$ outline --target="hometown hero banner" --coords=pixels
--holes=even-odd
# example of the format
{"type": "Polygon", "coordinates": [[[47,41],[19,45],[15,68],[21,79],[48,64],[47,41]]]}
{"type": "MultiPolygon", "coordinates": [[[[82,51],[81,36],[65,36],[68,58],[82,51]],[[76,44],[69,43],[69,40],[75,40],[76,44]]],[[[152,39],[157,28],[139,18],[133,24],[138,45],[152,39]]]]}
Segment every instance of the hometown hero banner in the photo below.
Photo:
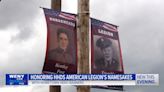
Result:
{"type": "MultiPolygon", "coordinates": [[[[124,73],[123,66],[121,51],[119,39],[117,28],[117,26],[112,24],[107,23],[93,18],[91,18],[91,53],[91,73],[94,74],[122,74],[124,73]]],[[[92,86],[96,88],[108,89],[119,90],[123,90],[123,86],[118,86],[105,85],[97,86],[92,86]]]]}
{"type": "Polygon", "coordinates": [[[91,65],[92,73],[98,73],[102,74],[109,73],[123,73],[123,67],[122,58],[119,39],[117,28],[117,26],[111,24],[98,20],[92,18],[91,21],[91,42],[92,48],[91,53],[92,51],[91,62],[92,63],[91,65]]]}
{"type": "Polygon", "coordinates": [[[69,73],[77,73],[77,50],[76,41],[77,43],[76,36],[76,20],[75,15],[59,11],[52,10],[50,9],[45,9],[44,7],[45,18],[46,16],[47,28],[47,41],[46,56],[44,65],[43,69],[43,73],[58,73],[62,74],[69,73]]]}

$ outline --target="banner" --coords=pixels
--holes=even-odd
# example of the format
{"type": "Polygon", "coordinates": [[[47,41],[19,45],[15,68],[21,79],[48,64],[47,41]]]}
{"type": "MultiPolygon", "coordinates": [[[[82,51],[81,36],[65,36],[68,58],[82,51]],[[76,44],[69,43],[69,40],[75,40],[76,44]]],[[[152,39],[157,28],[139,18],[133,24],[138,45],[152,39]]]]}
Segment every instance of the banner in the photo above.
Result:
{"type": "Polygon", "coordinates": [[[131,85],[133,86],[136,85],[144,86],[149,85],[155,85],[153,86],[159,85],[159,74],[6,74],[6,85],[16,85],[14,86],[21,85],[77,85],[75,86],[82,85],[100,85],[104,87],[106,87],[103,85],[118,85],[114,87],[117,88],[117,89],[122,86],[119,85],[131,85]]]}
{"type": "MultiPolygon", "coordinates": [[[[124,73],[123,66],[121,51],[119,38],[117,28],[117,26],[95,19],[91,18],[91,52],[91,73],[94,74],[122,74],[124,73]]],[[[118,89],[123,90],[123,87],[121,86],[96,86],[96,88],[103,88],[118,89]]]]}
{"type": "Polygon", "coordinates": [[[98,73],[102,74],[113,73],[119,74],[120,73],[124,73],[123,70],[123,65],[121,52],[119,38],[117,28],[117,26],[107,23],[97,20],[92,18],[91,21],[91,48],[92,46],[91,54],[92,52],[91,59],[91,69],[92,73],[98,73]]]}
{"type": "Polygon", "coordinates": [[[57,73],[62,74],[69,73],[67,74],[73,73],[77,73],[77,50],[76,41],[77,43],[76,36],[76,20],[75,15],[59,11],[52,10],[48,9],[44,9],[47,25],[47,44],[45,61],[43,69],[43,73],[57,73]]]}

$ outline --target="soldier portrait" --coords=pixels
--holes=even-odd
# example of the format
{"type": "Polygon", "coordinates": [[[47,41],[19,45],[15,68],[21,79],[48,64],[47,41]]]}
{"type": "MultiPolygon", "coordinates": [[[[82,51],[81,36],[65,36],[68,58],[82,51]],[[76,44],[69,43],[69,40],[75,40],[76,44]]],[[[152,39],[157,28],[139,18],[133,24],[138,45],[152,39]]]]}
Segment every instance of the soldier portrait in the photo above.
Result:
{"type": "MultiPolygon", "coordinates": [[[[68,64],[73,64],[75,60],[73,59],[75,59],[73,55],[74,55],[76,54],[72,54],[70,53],[74,53],[70,51],[74,49],[70,49],[71,42],[69,34],[72,34],[68,32],[70,32],[70,30],[66,30],[66,29],[59,28],[59,30],[58,28],[55,34],[56,34],[56,40],[52,40],[51,41],[52,37],[51,38],[50,40],[51,40],[50,44],[51,48],[53,47],[53,49],[51,49],[48,53],[48,60],[51,61],[55,61],[68,64]]],[[[72,46],[73,48],[73,45],[72,46]]]]}
{"type": "Polygon", "coordinates": [[[95,53],[94,58],[95,56],[94,61],[94,68],[98,70],[105,70],[114,71],[118,71],[120,69],[119,58],[118,54],[115,49],[117,48],[114,48],[115,44],[112,40],[112,39],[100,36],[97,36],[96,40],[95,41],[95,48],[96,46],[95,50],[94,55],[95,53]]]}

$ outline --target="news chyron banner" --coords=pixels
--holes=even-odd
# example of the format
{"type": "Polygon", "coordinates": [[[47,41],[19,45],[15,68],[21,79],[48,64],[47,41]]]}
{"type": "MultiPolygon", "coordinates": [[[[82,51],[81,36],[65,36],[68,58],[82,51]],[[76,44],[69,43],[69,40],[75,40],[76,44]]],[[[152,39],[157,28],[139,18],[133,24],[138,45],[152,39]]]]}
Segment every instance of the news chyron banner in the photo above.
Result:
{"type": "MultiPolygon", "coordinates": [[[[123,68],[123,64],[121,52],[119,37],[117,29],[117,26],[112,24],[108,23],[95,19],[91,18],[91,48],[92,46],[91,53],[92,53],[91,58],[91,73],[94,74],[123,74],[124,72],[123,68]]],[[[96,86],[100,88],[104,88],[115,89],[121,90],[124,88],[121,86],[96,86]]]]}
{"type": "Polygon", "coordinates": [[[64,73],[72,74],[76,74],[77,72],[77,50],[76,41],[77,43],[76,36],[76,18],[74,14],[64,13],[66,12],[57,11],[49,9],[45,9],[44,7],[45,18],[46,16],[47,28],[47,44],[45,61],[44,65],[43,70],[42,72],[46,74],[49,73],[66,74],[64,73]]]}
{"type": "MultiPolygon", "coordinates": [[[[36,85],[45,85],[43,86],[48,85],[72,85],[76,86],[89,85],[93,86],[94,85],[101,85],[101,87],[105,87],[104,85],[114,85],[110,87],[111,90],[111,87],[116,89],[121,88],[121,85],[129,85],[133,86],[138,85],[138,86],[154,85],[154,86],[159,85],[159,74],[6,74],[6,85],[31,85],[29,86],[36,85]]],[[[108,88],[109,88],[109,86],[105,86],[108,88]]]]}

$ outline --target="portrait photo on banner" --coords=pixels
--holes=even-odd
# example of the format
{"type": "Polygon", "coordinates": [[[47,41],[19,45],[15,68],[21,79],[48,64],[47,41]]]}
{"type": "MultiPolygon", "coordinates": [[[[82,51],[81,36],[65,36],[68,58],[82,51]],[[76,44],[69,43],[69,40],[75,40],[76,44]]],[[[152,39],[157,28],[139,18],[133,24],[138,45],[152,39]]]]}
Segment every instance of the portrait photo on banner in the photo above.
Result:
{"type": "Polygon", "coordinates": [[[48,47],[49,45],[48,54],[48,61],[52,61],[57,62],[68,64],[75,64],[76,58],[76,50],[75,35],[75,31],[73,30],[67,29],[69,28],[64,28],[64,27],[59,25],[55,25],[51,24],[50,27],[49,38],[48,47]]]}
{"type": "Polygon", "coordinates": [[[102,36],[98,35],[94,35],[93,37],[94,47],[94,59],[93,57],[94,61],[93,59],[94,67],[92,67],[96,70],[112,71],[121,71],[122,67],[121,69],[120,59],[120,55],[119,46],[118,40],[107,37],[102,36]]]}

